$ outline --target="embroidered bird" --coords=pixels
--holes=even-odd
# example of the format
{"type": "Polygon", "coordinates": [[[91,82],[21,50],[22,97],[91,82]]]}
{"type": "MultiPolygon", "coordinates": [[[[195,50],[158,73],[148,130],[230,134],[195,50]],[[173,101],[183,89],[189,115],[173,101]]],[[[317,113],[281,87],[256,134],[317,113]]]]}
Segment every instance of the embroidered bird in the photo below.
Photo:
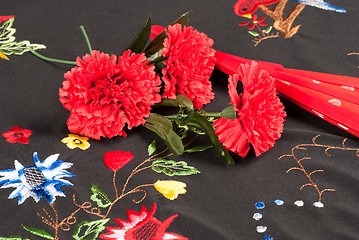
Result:
{"type": "MultiPolygon", "coordinates": [[[[269,5],[281,1],[279,0],[238,0],[238,1],[234,6],[234,10],[236,14],[241,16],[249,14],[253,14],[257,9],[259,5],[269,5]]],[[[303,4],[316,7],[321,9],[344,13],[346,12],[346,10],[339,7],[333,6],[323,0],[292,0],[294,1],[303,4]]]]}

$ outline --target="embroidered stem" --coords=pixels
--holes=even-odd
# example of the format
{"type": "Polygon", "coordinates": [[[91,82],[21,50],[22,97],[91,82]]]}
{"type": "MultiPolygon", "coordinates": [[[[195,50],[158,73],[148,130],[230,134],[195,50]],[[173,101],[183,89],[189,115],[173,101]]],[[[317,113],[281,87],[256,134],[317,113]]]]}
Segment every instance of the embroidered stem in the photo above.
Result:
{"type": "Polygon", "coordinates": [[[76,65],[76,62],[74,61],[70,61],[62,60],[51,58],[46,57],[38,53],[31,48],[30,47],[30,52],[39,58],[46,61],[51,62],[61,63],[65,64],[76,65]]]}
{"type": "Polygon", "coordinates": [[[84,28],[84,26],[80,26],[80,28],[83,34],[85,39],[90,52],[91,54],[93,50],[92,49],[88,36],[84,28]]]}
{"type": "Polygon", "coordinates": [[[118,171],[114,171],[113,180],[113,185],[115,190],[116,198],[118,198],[118,191],[115,180],[116,178],[116,172],[118,171]]]}

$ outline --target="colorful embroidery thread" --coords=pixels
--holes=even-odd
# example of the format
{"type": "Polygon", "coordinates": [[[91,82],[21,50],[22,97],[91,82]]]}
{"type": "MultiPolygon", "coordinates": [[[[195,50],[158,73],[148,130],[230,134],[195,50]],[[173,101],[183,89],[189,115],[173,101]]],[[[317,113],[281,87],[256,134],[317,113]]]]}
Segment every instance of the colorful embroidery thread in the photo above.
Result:
{"type": "MultiPolygon", "coordinates": [[[[64,170],[70,167],[73,164],[57,161],[58,154],[50,156],[42,164],[34,153],[35,166],[31,168],[23,168],[16,162],[16,170],[8,170],[0,171],[0,176],[3,175],[0,179],[0,184],[4,184],[4,187],[16,187],[24,185],[29,186],[30,193],[22,194],[22,188],[19,194],[19,204],[23,202],[27,197],[32,196],[37,202],[44,195],[48,201],[49,205],[52,210],[53,214],[42,207],[43,213],[37,213],[43,223],[50,227],[54,230],[54,236],[44,230],[23,226],[24,230],[28,231],[32,234],[50,239],[59,240],[59,230],[67,232],[71,230],[71,226],[77,223],[76,214],[81,211],[101,218],[92,222],[84,221],[77,225],[77,229],[73,235],[73,238],[78,240],[85,239],[96,239],[105,228],[105,226],[110,219],[108,217],[115,204],[125,197],[131,194],[138,193],[143,194],[142,198],[138,200],[132,199],[135,204],[139,203],[146,197],[147,193],[143,188],[148,187],[154,187],[167,198],[173,200],[180,194],[184,194],[186,184],[176,181],[158,181],[155,183],[143,184],[128,190],[128,184],[134,175],[148,169],[152,169],[156,172],[165,174],[168,176],[185,176],[200,173],[197,169],[181,162],[180,166],[187,166],[187,170],[180,167],[172,170],[173,175],[163,171],[155,171],[158,166],[154,163],[159,160],[169,161],[171,164],[175,161],[165,160],[174,153],[166,154],[167,149],[157,153],[156,145],[153,141],[148,148],[149,157],[134,168],[121,190],[119,192],[116,182],[116,174],[118,170],[133,159],[133,155],[129,152],[118,151],[106,153],[104,159],[104,163],[114,173],[112,181],[115,193],[115,198],[111,199],[107,194],[93,183],[91,189],[92,194],[90,198],[93,202],[85,202],[81,204],[77,203],[75,193],[73,196],[73,204],[77,207],[71,214],[61,220],[54,204],[55,196],[64,196],[63,192],[52,192],[52,189],[48,189],[45,184],[50,183],[57,190],[61,190],[59,187],[63,185],[71,185],[71,183],[59,178],[73,175],[64,170]],[[53,184],[49,179],[50,175],[57,178],[53,184]],[[18,170],[20,173],[24,172],[24,177],[18,177],[18,170]],[[104,208],[104,212],[100,211],[104,208]]],[[[155,204],[150,213],[143,219],[141,223],[137,222],[129,229],[122,225],[125,228],[118,228],[115,232],[122,231],[137,234],[125,239],[139,239],[135,237],[143,237],[140,239],[151,239],[155,236],[159,239],[187,239],[179,235],[164,232],[171,222],[176,216],[170,218],[162,223],[158,221],[156,227],[150,235],[142,235],[141,230],[148,230],[147,225],[154,221],[153,215],[156,209],[155,204]]],[[[20,191],[14,190],[17,192],[11,194],[12,199],[20,191]]],[[[139,216],[143,217],[146,212],[142,211],[139,216]]],[[[133,217],[129,217],[129,221],[133,221],[133,217]]],[[[191,141],[184,146],[186,147],[193,141],[191,141]]],[[[106,233],[102,237],[107,237],[106,233]]],[[[121,220],[122,223],[126,222],[121,220]]]]}

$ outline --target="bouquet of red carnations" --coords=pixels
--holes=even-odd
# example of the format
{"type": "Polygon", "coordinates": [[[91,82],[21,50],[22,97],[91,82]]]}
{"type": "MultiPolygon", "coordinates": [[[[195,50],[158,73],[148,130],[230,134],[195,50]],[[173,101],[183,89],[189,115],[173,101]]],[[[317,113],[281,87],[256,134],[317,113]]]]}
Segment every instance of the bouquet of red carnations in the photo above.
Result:
{"type": "Polygon", "coordinates": [[[355,96],[358,92],[357,86],[352,84],[334,88],[340,81],[333,75],[288,69],[278,64],[252,61],[216,51],[212,47],[214,41],[187,24],[189,14],[184,14],[176,21],[167,27],[152,26],[150,17],[132,42],[120,56],[110,55],[93,50],[83,27],[82,28],[90,53],[72,62],[47,58],[32,50],[33,54],[46,60],[73,64],[77,65],[65,74],[65,80],[59,92],[61,104],[71,113],[67,121],[68,128],[71,132],[98,140],[102,137],[126,136],[124,129],[143,125],[157,134],[176,156],[185,152],[183,140],[188,130],[206,134],[211,142],[212,146],[199,146],[186,151],[199,151],[212,147],[216,155],[224,159],[227,164],[235,164],[228,150],[244,157],[252,146],[257,156],[270,149],[281,135],[285,116],[284,107],[276,94],[277,88],[279,93],[305,108],[355,134],[358,130],[358,124],[354,123],[347,124],[336,120],[334,116],[340,117],[337,112],[322,106],[325,100],[332,106],[343,106],[340,111],[359,112],[347,103],[350,99],[359,100],[355,96]],[[229,75],[228,90],[232,105],[217,113],[206,113],[202,107],[214,99],[210,77],[215,66],[229,75]],[[168,106],[178,108],[178,114],[167,116],[152,112],[154,107],[168,106]],[[337,93],[339,90],[340,97],[350,97],[344,101],[337,98],[327,101],[325,94],[337,93]],[[243,82],[243,92],[239,93],[237,87],[239,81],[243,82]],[[354,88],[351,94],[342,93],[345,90],[350,91],[354,88]],[[319,89],[315,84],[326,85],[319,89]]]}

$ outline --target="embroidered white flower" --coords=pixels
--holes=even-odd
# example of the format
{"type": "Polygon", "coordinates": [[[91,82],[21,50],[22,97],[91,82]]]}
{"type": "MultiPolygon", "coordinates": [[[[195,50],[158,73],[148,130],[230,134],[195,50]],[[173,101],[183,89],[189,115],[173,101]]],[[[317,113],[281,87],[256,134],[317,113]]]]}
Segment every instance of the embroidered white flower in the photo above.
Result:
{"type": "Polygon", "coordinates": [[[11,188],[9,187],[17,188],[7,198],[12,199],[18,196],[18,205],[22,204],[30,195],[37,202],[44,196],[47,201],[51,204],[54,202],[57,196],[65,197],[65,194],[61,188],[61,186],[72,185],[72,183],[61,178],[66,177],[73,177],[76,176],[65,170],[71,167],[73,164],[58,160],[59,154],[54,154],[48,157],[41,163],[36,152],[33,155],[35,165],[31,167],[25,167],[15,159],[15,169],[4,170],[0,171],[0,184],[2,184],[1,188],[11,188]]]}

